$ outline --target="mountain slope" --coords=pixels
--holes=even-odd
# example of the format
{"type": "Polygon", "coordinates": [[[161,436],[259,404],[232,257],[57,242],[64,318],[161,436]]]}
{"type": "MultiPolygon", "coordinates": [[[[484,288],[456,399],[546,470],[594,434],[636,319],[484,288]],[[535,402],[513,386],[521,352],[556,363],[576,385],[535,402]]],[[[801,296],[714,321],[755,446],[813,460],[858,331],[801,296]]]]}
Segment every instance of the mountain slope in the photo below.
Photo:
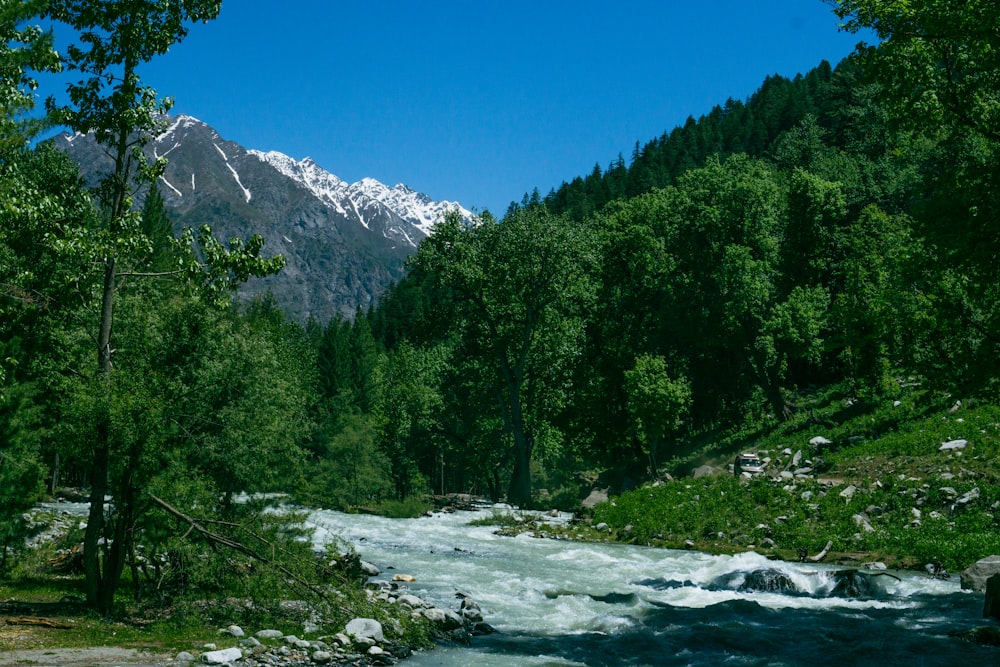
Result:
{"type": "MultiPolygon", "coordinates": [[[[301,322],[312,317],[324,323],[337,313],[350,317],[358,307],[367,307],[403,274],[403,263],[446,210],[456,209],[469,220],[473,214],[454,202],[437,202],[400,184],[392,189],[370,178],[350,185],[306,158],[300,162],[280,153],[251,150],[223,138],[208,125],[190,116],[167,117],[165,130],[145,147],[149,157],[167,157],[167,169],[158,184],[177,230],[209,224],[220,240],[260,233],[266,239],[264,254],[284,254],[288,264],[279,275],[250,281],[239,290],[241,299],[272,291],[279,305],[291,318],[301,322]]],[[[86,182],[93,184],[110,169],[110,161],[91,136],[63,134],[52,140],[80,165],[86,182]]]]}

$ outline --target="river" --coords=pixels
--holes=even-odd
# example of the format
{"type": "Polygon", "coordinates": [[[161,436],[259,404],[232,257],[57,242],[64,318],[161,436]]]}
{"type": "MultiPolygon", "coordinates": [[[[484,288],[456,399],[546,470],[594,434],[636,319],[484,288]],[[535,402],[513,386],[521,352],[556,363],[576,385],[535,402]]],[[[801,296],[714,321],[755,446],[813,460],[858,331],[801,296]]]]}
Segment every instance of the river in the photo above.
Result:
{"type": "Polygon", "coordinates": [[[977,646],[948,635],[982,625],[983,595],[960,591],[957,576],[944,580],[910,572],[858,577],[852,590],[840,590],[846,582],[834,566],[775,562],[753,553],[725,556],[615,544],[578,543],[537,538],[496,536],[494,527],[472,527],[467,524],[484,513],[458,512],[405,520],[319,510],[309,516],[319,546],[343,539],[382,570],[379,580],[390,580],[395,573],[412,575],[417,581],[404,585],[413,593],[441,607],[457,609],[456,593],[465,593],[479,604],[496,634],[474,638],[471,646],[445,647],[415,655],[407,666],[614,665],[880,665],[1000,665],[1000,649],[977,646]]]}

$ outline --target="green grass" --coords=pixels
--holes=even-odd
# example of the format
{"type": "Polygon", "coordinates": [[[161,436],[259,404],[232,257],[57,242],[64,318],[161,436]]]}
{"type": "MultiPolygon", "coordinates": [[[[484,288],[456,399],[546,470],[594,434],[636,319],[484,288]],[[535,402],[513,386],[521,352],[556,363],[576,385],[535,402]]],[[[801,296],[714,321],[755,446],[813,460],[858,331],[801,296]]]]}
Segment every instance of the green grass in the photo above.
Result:
{"type": "Polygon", "coordinates": [[[831,539],[840,559],[881,560],[900,567],[920,567],[935,560],[954,572],[1000,549],[1000,406],[970,404],[950,413],[951,399],[922,395],[918,390],[902,396],[900,406],[887,401],[877,406],[852,405],[832,387],[802,398],[799,411],[789,421],[766,430],[748,430],[710,438],[703,434],[669,462],[678,481],[629,491],[594,509],[592,523],[606,522],[615,540],[669,547],[683,547],[689,539],[701,550],[731,552],[751,548],[788,558],[797,556],[799,548],[815,554],[831,539]],[[730,475],[694,480],[680,475],[705,462],[723,468],[738,451],[759,451],[784,465],[783,450],[800,451],[810,462],[818,479],[781,480],[762,478],[741,481],[730,475]],[[965,450],[940,452],[940,443],[957,439],[969,440],[965,450]],[[955,499],[977,488],[980,497],[965,505],[956,505],[955,499]],[[817,435],[827,438],[832,444],[812,448],[808,441],[817,435]],[[868,532],[854,517],[866,513],[873,530],[868,532]],[[851,499],[839,495],[851,483],[857,488],[851,499]],[[765,538],[775,541],[775,547],[761,546],[765,538]],[[824,477],[837,485],[820,483],[824,477]]]}

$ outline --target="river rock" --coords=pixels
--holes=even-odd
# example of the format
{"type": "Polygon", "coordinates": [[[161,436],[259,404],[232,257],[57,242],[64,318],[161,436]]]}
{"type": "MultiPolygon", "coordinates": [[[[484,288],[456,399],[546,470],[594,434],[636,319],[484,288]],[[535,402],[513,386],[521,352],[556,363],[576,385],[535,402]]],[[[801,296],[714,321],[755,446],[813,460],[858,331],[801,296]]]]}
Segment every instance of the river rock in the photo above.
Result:
{"type": "Polygon", "coordinates": [[[964,570],[960,576],[961,589],[981,592],[986,590],[986,582],[992,575],[1000,573],[1000,555],[992,555],[978,561],[964,570]]]}
{"type": "Polygon", "coordinates": [[[986,586],[986,590],[983,614],[983,618],[993,618],[1000,619],[1000,574],[994,574],[987,579],[986,586]]]}
{"type": "Polygon", "coordinates": [[[415,595],[409,594],[405,594],[397,597],[397,603],[403,604],[414,609],[422,608],[424,605],[424,601],[415,595]]]}
{"type": "Polygon", "coordinates": [[[412,583],[416,581],[416,579],[414,576],[406,574],[395,574],[393,577],[393,581],[397,582],[412,583]]]}
{"type": "Polygon", "coordinates": [[[381,624],[376,620],[368,618],[354,618],[345,625],[345,633],[356,638],[366,638],[374,640],[376,642],[384,642],[384,636],[381,624]]]}
{"type": "Polygon", "coordinates": [[[334,656],[328,651],[318,650],[313,653],[311,657],[312,662],[319,664],[327,664],[331,662],[334,656]]]}
{"type": "Polygon", "coordinates": [[[243,658],[242,651],[238,648],[234,647],[220,650],[211,651],[201,654],[201,661],[207,664],[218,664],[220,665],[240,660],[243,658]]]}
{"type": "Polygon", "coordinates": [[[380,572],[379,568],[373,564],[365,561],[361,561],[360,564],[361,573],[367,577],[374,577],[379,576],[380,572]]]}
{"type": "Polygon", "coordinates": [[[180,665],[187,664],[195,661],[195,656],[187,651],[182,651],[176,655],[174,661],[180,665]]]}
{"type": "Polygon", "coordinates": [[[237,625],[230,625],[225,629],[219,632],[230,635],[237,638],[241,638],[245,636],[245,633],[241,627],[237,625]]]}
{"type": "Polygon", "coordinates": [[[254,636],[260,639],[270,639],[279,638],[285,635],[282,631],[274,629],[267,629],[256,632],[254,636]]]}

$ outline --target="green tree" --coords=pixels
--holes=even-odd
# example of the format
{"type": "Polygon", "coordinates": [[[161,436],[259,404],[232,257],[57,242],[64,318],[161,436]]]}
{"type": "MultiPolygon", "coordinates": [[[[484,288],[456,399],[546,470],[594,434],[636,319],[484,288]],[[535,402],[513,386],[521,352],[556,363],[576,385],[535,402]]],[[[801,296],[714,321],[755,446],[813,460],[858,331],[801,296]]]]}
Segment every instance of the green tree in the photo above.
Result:
{"type": "Polygon", "coordinates": [[[859,56],[882,86],[894,117],[908,125],[923,128],[957,127],[971,130],[993,141],[1000,141],[1000,35],[995,27],[1000,24],[1000,6],[991,0],[969,0],[959,3],[943,0],[832,0],[837,15],[846,20],[844,26],[848,31],[873,30],[880,41],[877,46],[861,46],[859,56]]]}
{"type": "Polygon", "coordinates": [[[922,191],[908,206],[916,234],[930,255],[915,261],[910,273],[924,275],[910,287],[919,290],[923,304],[915,311],[941,335],[918,343],[920,336],[907,336],[918,346],[911,350],[935,386],[962,393],[993,395],[1000,370],[995,361],[1000,355],[1000,296],[996,289],[1000,276],[996,256],[1000,243],[1000,219],[997,215],[997,187],[1000,182],[1000,43],[1000,6],[988,0],[971,0],[959,3],[936,0],[877,2],[867,0],[840,0],[835,7],[849,31],[872,29],[882,42],[877,46],[861,46],[856,56],[870,80],[877,81],[892,124],[910,132],[908,142],[899,148],[919,159],[922,191]]]}
{"type": "Polygon", "coordinates": [[[643,355],[636,358],[634,367],[625,373],[625,382],[629,411],[644,451],[648,457],[651,477],[656,478],[658,474],[658,451],[661,444],[681,430],[690,404],[691,396],[690,386],[684,378],[672,378],[668,372],[665,358],[656,356],[643,355]]]}
{"type": "MultiPolygon", "coordinates": [[[[129,379],[124,373],[115,374],[113,331],[116,296],[126,280],[144,275],[140,269],[152,250],[150,240],[141,230],[141,215],[133,208],[133,197],[140,188],[154,180],[164,167],[165,160],[147,161],[141,148],[158,126],[158,115],[169,110],[170,100],[159,100],[154,90],[142,85],[138,73],[140,65],[163,53],[187,34],[189,23],[215,19],[221,3],[216,0],[132,0],[110,3],[87,0],[52,0],[45,9],[46,16],[71,28],[79,37],[79,43],[68,46],[65,66],[84,78],[67,86],[71,104],[59,107],[50,97],[47,106],[54,121],[80,132],[91,132],[112,156],[114,167],[97,188],[97,202],[103,223],[97,228],[71,228],[58,245],[87,258],[100,271],[100,286],[96,304],[96,375],[85,389],[94,401],[87,413],[93,415],[90,457],[91,483],[91,507],[84,544],[88,604],[103,612],[110,611],[141,512],[137,470],[143,463],[147,426],[157,421],[140,408],[144,394],[127,395],[129,379]],[[116,500],[106,515],[103,499],[113,489],[116,500]]],[[[202,263],[191,253],[185,267],[187,276],[220,294],[250,275],[264,275],[281,267],[282,259],[262,260],[258,255],[264,241],[257,236],[248,243],[234,242],[227,249],[203,228],[197,237],[202,263]]],[[[189,230],[184,240],[194,242],[196,237],[189,230]]]]}
{"type": "Polygon", "coordinates": [[[45,127],[45,121],[28,115],[34,107],[37,83],[33,76],[37,72],[53,72],[59,70],[59,58],[53,47],[53,34],[44,32],[37,25],[28,25],[27,21],[36,17],[46,4],[46,0],[0,0],[0,153],[25,146],[29,138],[45,127]]]}
{"type": "Polygon", "coordinates": [[[555,447],[559,439],[552,427],[553,419],[564,402],[567,384],[581,349],[585,309],[592,298],[593,250],[585,230],[540,208],[515,209],[499,223],[486,217],[479,225],[468,229],[456,216],[448,216],[422,244],[412,263],[442,289],[455,295],[459,312],[454,339],[462,343],[458,352],[481,362],[509,443],[512,470],[507,498],[522,507],[531,503],[531,462],[537,447],[555,447]]]}

